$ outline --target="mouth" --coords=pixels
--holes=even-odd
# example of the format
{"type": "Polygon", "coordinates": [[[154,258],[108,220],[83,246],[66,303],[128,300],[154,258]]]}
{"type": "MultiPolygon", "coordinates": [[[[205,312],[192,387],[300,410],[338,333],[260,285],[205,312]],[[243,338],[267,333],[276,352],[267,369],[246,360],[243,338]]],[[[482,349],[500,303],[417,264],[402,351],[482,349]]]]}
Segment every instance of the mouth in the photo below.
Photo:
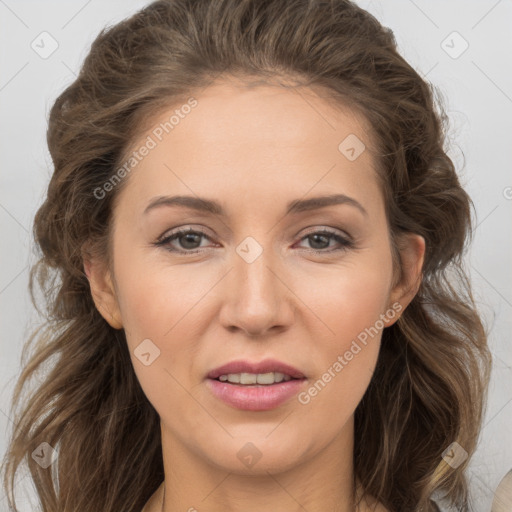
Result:
{"type": "Polygon", "coordinates": [[[267,359],[261,362],[241,361],[233,361],[218,367],[208,373],[206,383],[209,389],[214,396],[231,407],[247,411],[266,411],[277,408],[291,400],[291,398],[302,390],[307,380],[306,376],[296,368],[290,365],[274,359],[267,359]]]}
{"type": "Polygon", "coordinates": [[[277,408],[289,401],[293,396],[300,392],[307,380],[304,374],[292,366],[273,360],[267,360],[260,363],[252,363],[245,361],[235,361],[222,366],[210,372],[207,377],[207,385],[214,396],[233,408],[248,411],[265,411],[277,408]]]}
{"type": "MultiPolygon", "coordinates": [[[[302,390],[307,380],[306,378],[299,379],[293,378],[267,384],[245,384],[221,380],[217,379],[207,379],[207,386],[212,394],[227,405],[233,408],[246,411],[267,411],[278,408],[288,402],[302,390]]],[[[250,375],[250,381],[252,382],[256,376],[250,375]]]]}

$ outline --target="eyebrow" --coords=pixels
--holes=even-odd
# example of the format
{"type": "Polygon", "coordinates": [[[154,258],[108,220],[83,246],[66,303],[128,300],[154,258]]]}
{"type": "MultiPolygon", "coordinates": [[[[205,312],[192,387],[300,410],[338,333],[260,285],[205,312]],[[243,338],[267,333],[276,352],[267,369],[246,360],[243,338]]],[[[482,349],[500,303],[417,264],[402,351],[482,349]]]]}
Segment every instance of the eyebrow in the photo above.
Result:
{"type": "MultiPolygon", "coordinates": [[[[153,198],[144,210],[144,215],[153,209],[164,206],[171,207],[177,206],[196,210],[222,216],[227,216],[221,204],[216,201],[204,198],[179,195],[181,196],[160,196],[153,198]]],[[[291,214],[297,214],[302,212],[314,210],[330,206],[344,204],[352,206],[358,209],[364,216],[368,217],[368,213],[362,205],[355,199],[343,194],[333,194],[335,195],[320,196],[307,199],[293,200],[287,204],[286,215],[291,214]]]]}

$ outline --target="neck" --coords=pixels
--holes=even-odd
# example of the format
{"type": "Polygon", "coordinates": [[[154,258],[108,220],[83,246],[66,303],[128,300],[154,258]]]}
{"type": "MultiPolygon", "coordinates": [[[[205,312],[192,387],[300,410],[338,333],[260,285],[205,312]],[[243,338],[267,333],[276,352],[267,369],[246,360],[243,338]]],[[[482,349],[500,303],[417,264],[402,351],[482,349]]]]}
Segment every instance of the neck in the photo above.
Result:
{"type": "MultiPolygon", "coordinates": [[[[206,509],[210,512],[235,512],[242,509],[246,512],[258,512],[271,507],[273,512],[333,511],[338,512],[354,512],[353,441],[353,419],[351,419],[333,441],[308,457],[308,453],[290,467],[285,466],[278,454],[279,446],[274,447],[276,452],[274,458],[264,456],[248,470],[242,464],[230,463],[226,456],[226,466],[220,467],[211,461],[199,456],[195,451],[162,427],[162,446],[166,479],[159,491],[158,500],[159,508],[150,508],[151,512],[198,511],[206,509]],[[165,504],[162,499],[165,484],[165,504]]],[[[240,447],[247,443],[241,442],[240,447]]]]}

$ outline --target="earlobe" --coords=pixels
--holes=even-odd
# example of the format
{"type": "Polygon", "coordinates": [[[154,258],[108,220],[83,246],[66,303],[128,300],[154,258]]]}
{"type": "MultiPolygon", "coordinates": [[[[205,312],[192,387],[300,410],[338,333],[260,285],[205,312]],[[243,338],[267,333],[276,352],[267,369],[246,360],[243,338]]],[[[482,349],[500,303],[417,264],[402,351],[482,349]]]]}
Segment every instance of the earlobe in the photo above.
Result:
{"type": "Polygon", "coordinates": [[[393,310],[400,310],[390,321],[386,323],[386,328],[394,324],[410,303],[418,292],[422,279],[422,272],[426,246],[424,238],[420,235],[415,233],[406,233],[401,236],[400,243],[400,260],[402,272],[402,277],[399,283],[391,290],[389,302],[389,307],[393,306],[393,310]]]}
{"type": "Polygon", "coordinates": [[[89,281],[91,277],[91,263],[89,259],[83,258],[84,267],[84,271],[88,279],[89,281]]]}
{"type": "Polygon", "coordinates": [[[106,321],[115,329],[121,329],[123,326],[121,319],[120,311],[114,286],[111,278],[110,271],[106,269],[105,265],[83,253],[84,271],[89,281],[90,288],[92,297],[97,309],[106,321]]]}

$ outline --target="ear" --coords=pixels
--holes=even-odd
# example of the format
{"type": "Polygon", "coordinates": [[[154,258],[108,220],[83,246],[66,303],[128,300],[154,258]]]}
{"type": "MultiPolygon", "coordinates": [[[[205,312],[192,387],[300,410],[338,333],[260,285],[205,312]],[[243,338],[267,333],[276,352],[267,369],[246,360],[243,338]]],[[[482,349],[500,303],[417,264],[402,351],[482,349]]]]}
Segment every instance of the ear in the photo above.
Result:
{"type": "Polygon", "coordinates": [[[401,275],[398,283],[394,285],[390,292],[389,301],[389,306],[399,303],[401,307],[399,314],[390,319],[384,323],[387,328],[397,321],[400,315],[407,307],[417,293],[421,284],[422,276],[422,271],[426,246],[424,238],[420,235],[415,233],[404,233],[400,235],[398,243],[400,258],[401,275]]]}
{"type": "Polygon", "coordinates": [[[106,321],[115,329],[121,329],[123,326],[117,297],[110,272],[106,267],[105,263],[98,258],[92,256],[83,249],[82,254],[85,273],[89,281],[92,296],[97,309],[106,321]]]}

